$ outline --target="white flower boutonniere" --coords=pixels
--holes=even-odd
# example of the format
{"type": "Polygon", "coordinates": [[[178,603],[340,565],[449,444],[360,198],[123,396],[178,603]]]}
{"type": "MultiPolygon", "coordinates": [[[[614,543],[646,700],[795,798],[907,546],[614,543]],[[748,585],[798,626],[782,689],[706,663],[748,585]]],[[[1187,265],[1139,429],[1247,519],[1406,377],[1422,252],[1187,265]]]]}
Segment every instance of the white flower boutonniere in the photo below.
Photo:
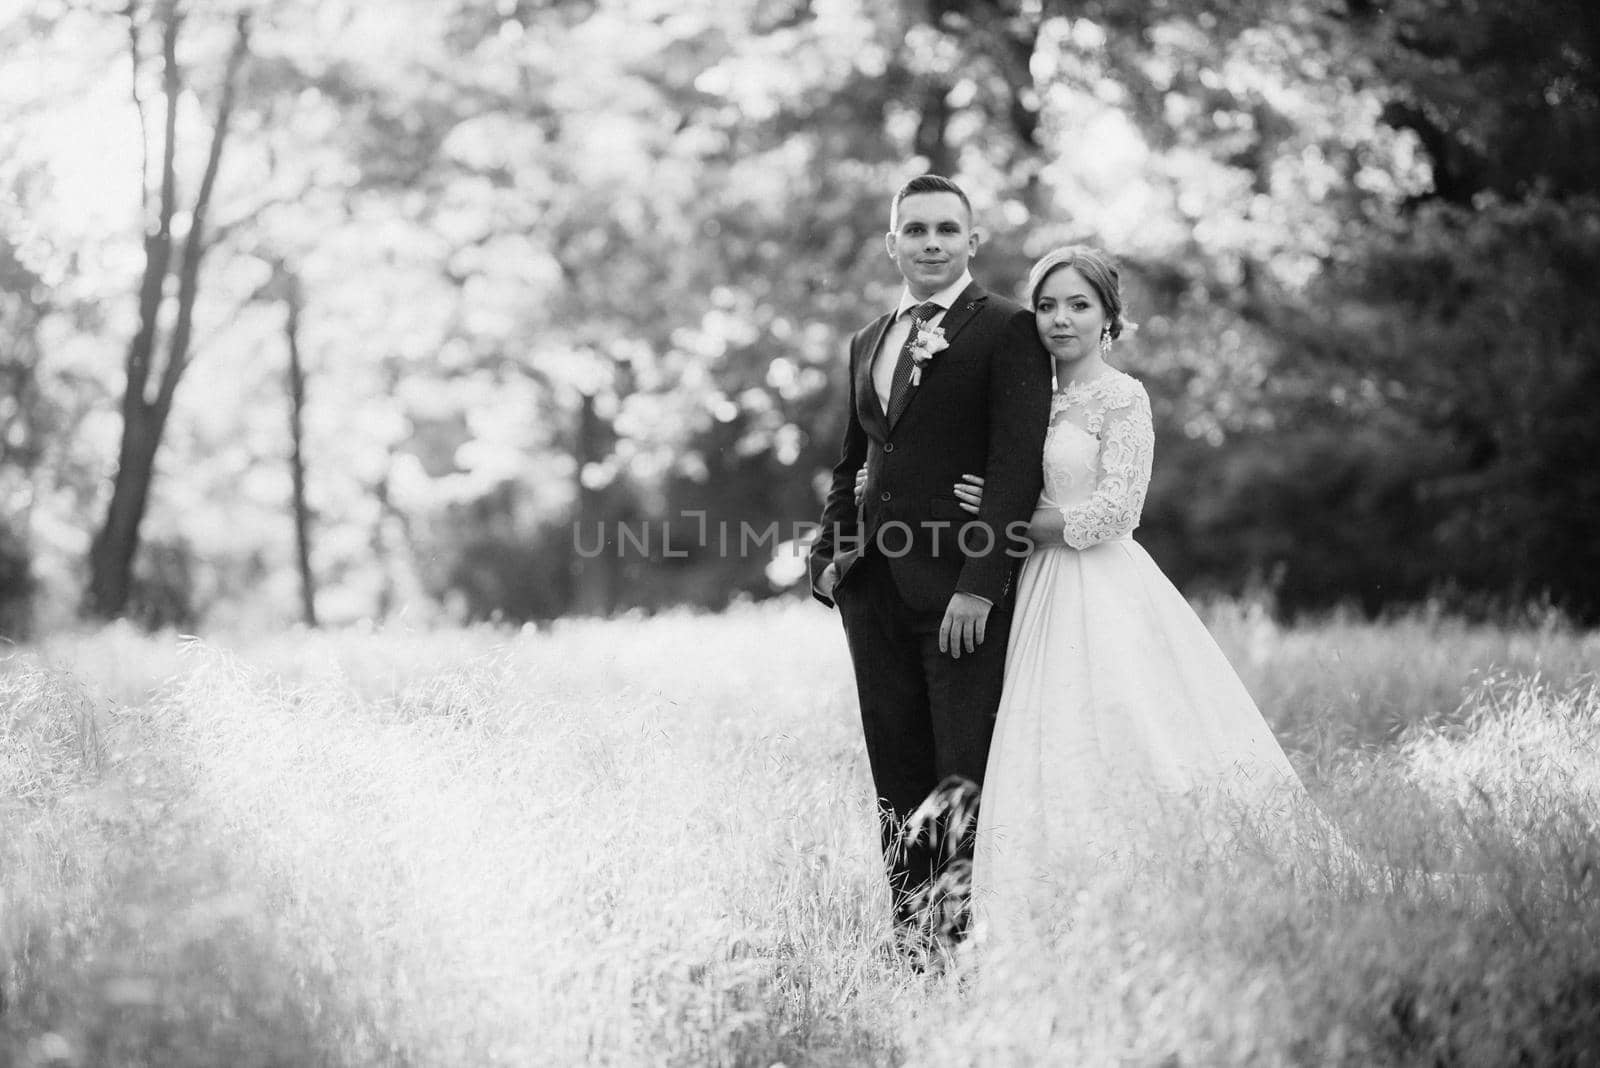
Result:
{"type": "Polygon", "coordinates": [[[930,361],[934,355],[948,347],[942,328],[917,321],[915,328],[916,332],[910,353],[914,363],[911,374],[910,383],[913,387],[920,386],[923,365],[930,361]]]}

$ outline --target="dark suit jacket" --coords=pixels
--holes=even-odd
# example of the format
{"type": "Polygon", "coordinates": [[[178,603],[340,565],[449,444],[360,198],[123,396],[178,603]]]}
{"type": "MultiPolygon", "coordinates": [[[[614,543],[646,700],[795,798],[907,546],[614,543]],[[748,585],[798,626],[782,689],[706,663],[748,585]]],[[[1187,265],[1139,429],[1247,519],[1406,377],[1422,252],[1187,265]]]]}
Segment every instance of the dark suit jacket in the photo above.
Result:
{"type": "Polygon", "coordinates": [[[814,596],[831,607],[833,602],[818,591],[816,583],[829,561],[839,564],[841,585],[863,549],[886,556],[898,591],[909,607],[942,611],[955,591],[976,594],[998,604],[1009,591],[1011,576],[1026,546],[1019,534],[1034,511],[1042,486],[1042,449],[1050,407],[1050,357],[1038,337],[1032,312],[972,284],[957,298],[940,324],[949,346],[933,356],[900,419],[891,430],[872,383],[872,362],[893,317],[885,314],[854,335],[850,343],[850,415],[809,564],[814,596]],[[986,478],[979,516],[962,511],[952,489],[964,472],[986,478]],[[868,475],[861,506],[854,504],[854,478],[864,464],[868,475]]]}

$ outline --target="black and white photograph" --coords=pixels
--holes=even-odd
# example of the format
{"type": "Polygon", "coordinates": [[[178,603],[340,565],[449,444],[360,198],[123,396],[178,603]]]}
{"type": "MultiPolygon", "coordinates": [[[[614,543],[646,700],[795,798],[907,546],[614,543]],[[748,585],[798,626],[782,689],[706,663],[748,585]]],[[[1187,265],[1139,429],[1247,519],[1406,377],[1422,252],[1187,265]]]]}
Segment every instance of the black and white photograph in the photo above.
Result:
{"type": "Polygon", "coordinates": [[[1600,1068],[1600,6],[1581,0],[0,0],[0,1068],[1600,1068]]]}

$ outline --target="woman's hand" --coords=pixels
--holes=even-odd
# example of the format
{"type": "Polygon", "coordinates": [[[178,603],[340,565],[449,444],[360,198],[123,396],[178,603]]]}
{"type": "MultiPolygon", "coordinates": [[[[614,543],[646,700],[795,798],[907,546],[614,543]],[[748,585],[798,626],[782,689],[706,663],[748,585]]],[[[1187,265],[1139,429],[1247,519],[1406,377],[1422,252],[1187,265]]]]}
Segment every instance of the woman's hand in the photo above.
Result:
{"type": "MultiPolygon", "coordinates": [[[[975,515],[979,514],[985,481],[982,477],[969,474],[963,474],[960,481],[954,485],[954,493],[961,508],[971,514],[975,515]]],[[[857,472],[854,487],[854,500],[858,506],[861,502],[867,475],[864,467],[857,472]]]]}
{"type": "Polygon", "coordinates": [[[971,514],[977,515],[980,509],[985,481],[982,477],[969,474],[963,474],[960,481],[954,486],[954,492],[960,507],[971,514]]]}
{"type": "Polygon", "coordinates": [[[1064,518],[1060,509],[1053,507],[1038,507],[1032,515],[1027,532],[1028,539],[1035,545],[1058,546],[1064,544],[1064,518]]]}

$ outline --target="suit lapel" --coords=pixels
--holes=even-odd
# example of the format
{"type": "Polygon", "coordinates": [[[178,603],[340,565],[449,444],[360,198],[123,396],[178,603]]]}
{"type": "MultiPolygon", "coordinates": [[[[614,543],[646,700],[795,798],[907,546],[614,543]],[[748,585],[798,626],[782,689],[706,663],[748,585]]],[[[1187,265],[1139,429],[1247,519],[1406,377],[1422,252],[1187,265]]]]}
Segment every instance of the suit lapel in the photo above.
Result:
{"type": "MultiPolygon", "coordinates": [[[[962,291],[938,325],[949,347],[933,357],[923,368],[924,383],[930,374],[936,374],[940,359],[950,352],[959,333],[976,314],[987,298],[987,294],[975,281],[962,291]]],[[[902,425],[915,404],[923,387],[919,386],[913,389],[895,426],[902,425]]],[[[887,428],[887,417],[882,424],[887,428]]]]}
{"type": "MultiPolygon", "coordinates": [[[[948,343],[953,345],[957,335],[976,314],[986,300],[988,295],[975,281],[967,287],[959,296],[941,321],[940,326],[948,343]]],[[[938,359],[937,355],[929,366],[936,366],[938,359]]]]}
{"type": "Polygon", "coordinates": [[[873,367],[885,335],[894,318],[893,314],[883,316],[880,322],[868,334],[870,340],[859,356],[855,367],[858,417],[869,434],[881,441],[888,436],[889,430],[886,414],[877,394],[873,377],[873,367]]]}

